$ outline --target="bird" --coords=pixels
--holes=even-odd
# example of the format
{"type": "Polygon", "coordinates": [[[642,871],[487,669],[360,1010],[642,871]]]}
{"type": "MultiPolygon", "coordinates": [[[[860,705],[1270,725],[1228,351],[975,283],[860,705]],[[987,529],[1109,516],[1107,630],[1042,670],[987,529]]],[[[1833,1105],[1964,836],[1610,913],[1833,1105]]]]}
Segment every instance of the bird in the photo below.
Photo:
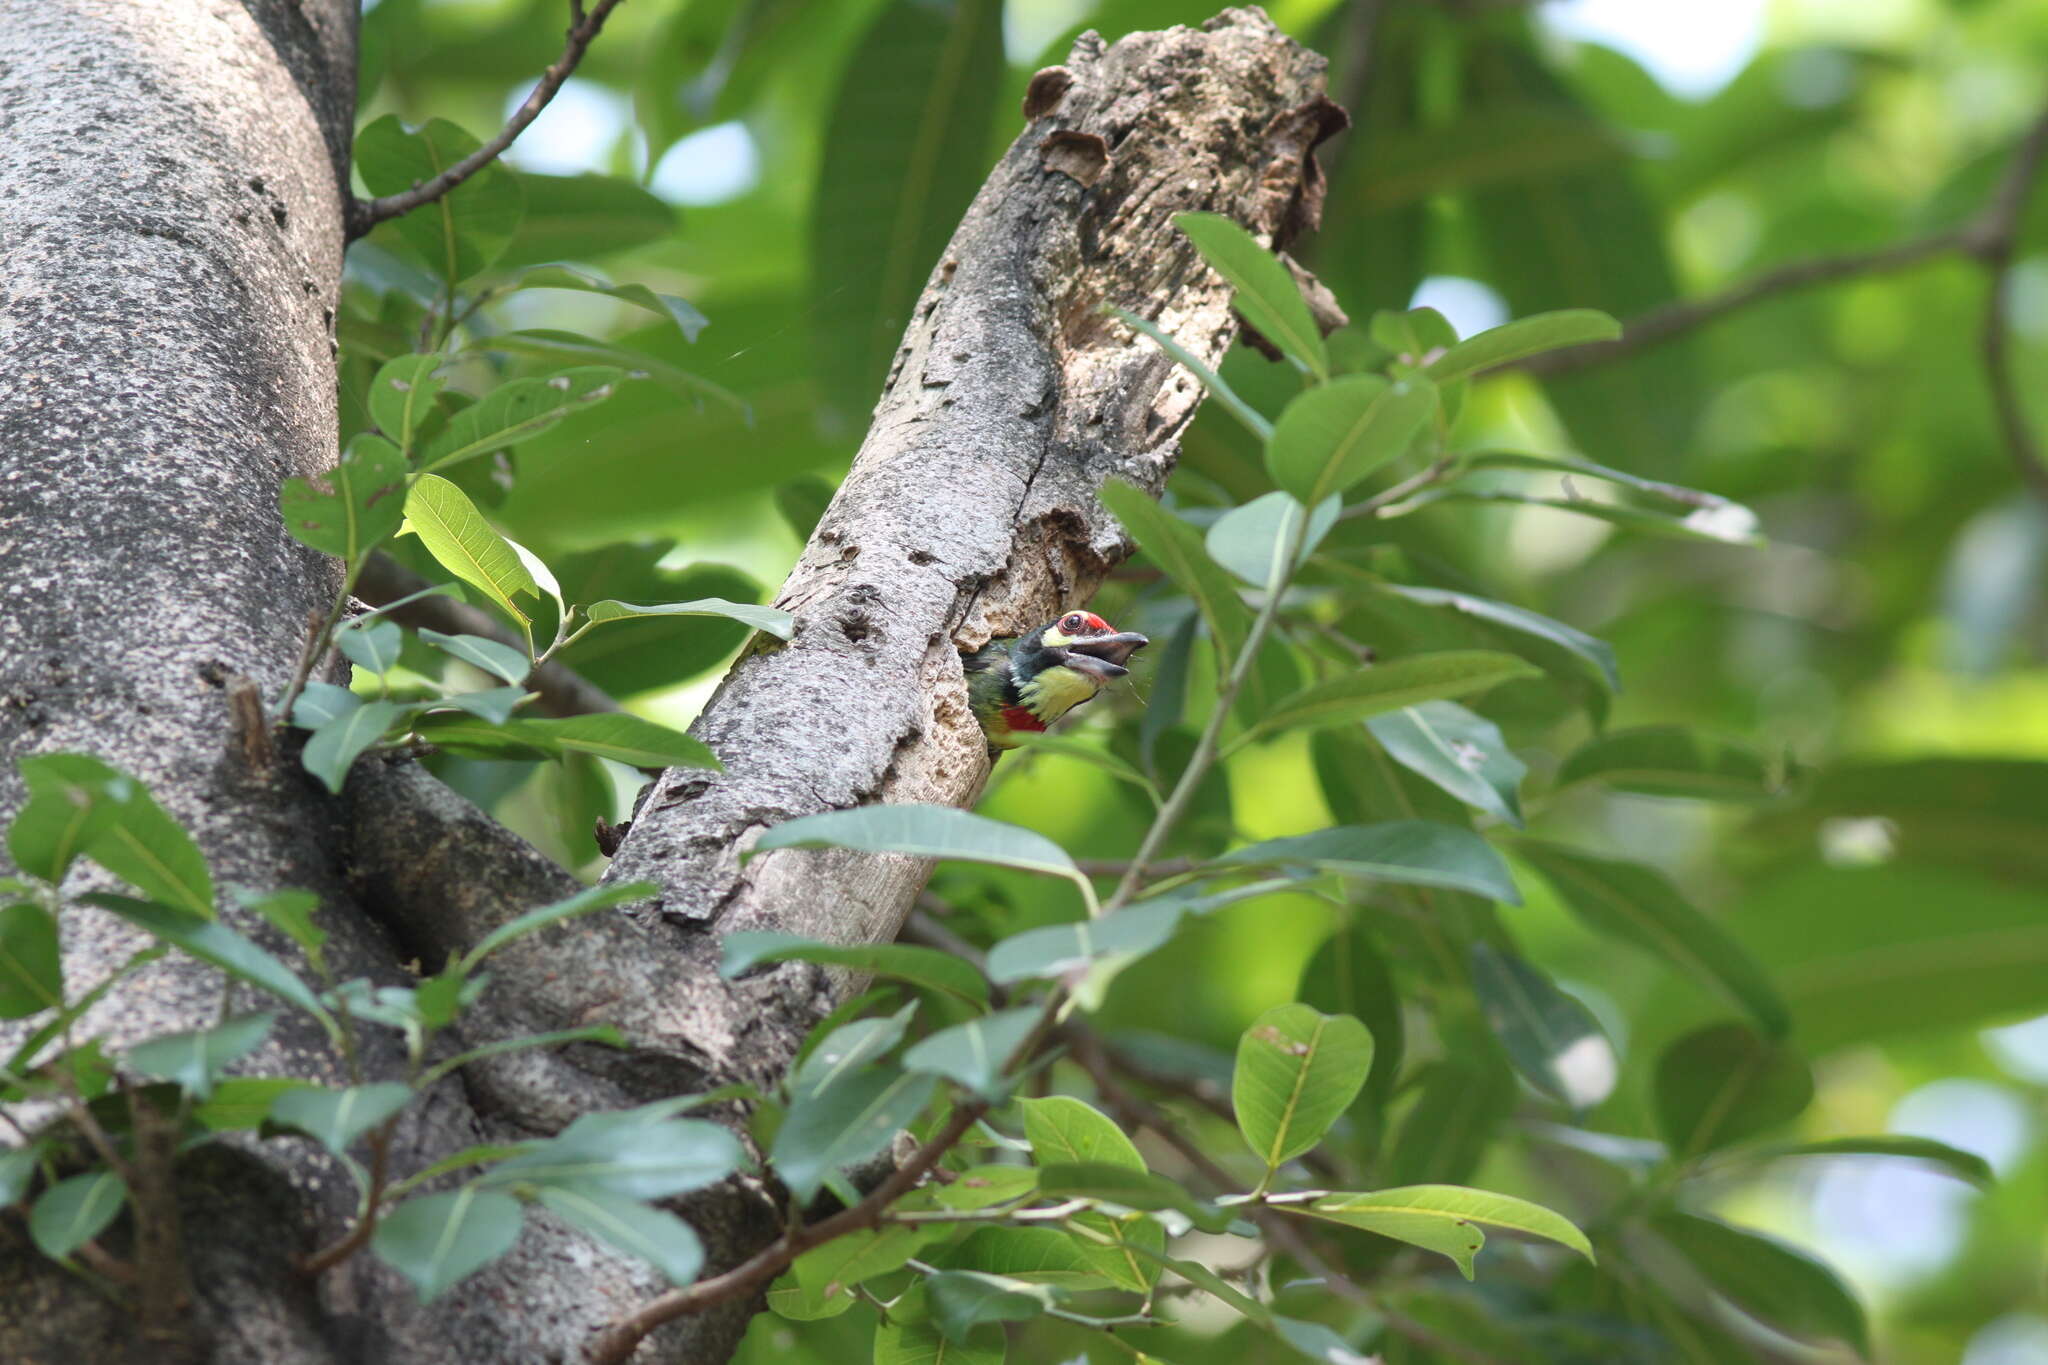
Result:
{"type": "Polygon", "coordinates": [[[1109,681],[1126,675],[1129,656],[1150,642],[1143,634],[1118,631],[1097,614],[1073,610],[1021,636],[993,640],[963,660],[971,707],[986,737],[992,758],[1023,743],[1025,734],[1042,732],[1073,708],[1091,700],[1109,681]]]}

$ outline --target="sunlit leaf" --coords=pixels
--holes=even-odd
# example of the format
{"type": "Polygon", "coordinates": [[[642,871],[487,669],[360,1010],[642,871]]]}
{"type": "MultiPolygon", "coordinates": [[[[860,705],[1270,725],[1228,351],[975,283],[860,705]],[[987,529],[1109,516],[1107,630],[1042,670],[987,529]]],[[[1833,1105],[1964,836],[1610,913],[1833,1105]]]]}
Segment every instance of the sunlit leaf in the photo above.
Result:
{"type": "Polygon", "coordinates": [[[883,805],[825,812],[782,822],[763,833],[749,856],[781,848],[839,848],[986,863],[1072,878],[1080,875],[1071,858],[1056,844],[1042,835],[949,806],[923,805],[883,805]]]}
{"type": "Polygon", "coordinates": [[[1214,213],[1185,212],[1174,215],[1173,222],[1195,245],[1207,263],[1233,287],[1233,307],[1246,322],[1308,372],[1323,380],[1329,376],[1329,355],[1320,332],[1292,275],[1276,256],[1235,221],[1214,213]]]}
{"type": "Polygon", "coordinates": [[[1489,651],[1468,650],[1427,653],[1382,663],[1312,685],[1278,701],[1272,711],[1256,724],[1247,737],[1261,737],[1294,729],[1340,725],[1436,699],[1445,699],[1485,691],[1505,682],[1540,675],[1536,668],[1515,656],[1489,651]]]}
{"type": "Polygon", "coordinates": [[[1565,347],[1618,339],[1622,331],[1620,323],[1607,314],[1593,309],[1564,309],[1520,318],[1477,334],[1450,347],[1426,366],[1430,379],[1442,384],[1532,355],[1565,347]]]}
{"type": "Polygon", "coordinates": [[[1270,1170],[1313,1148],[1361,1090],[1371,1066],[1374,1042],[1362,1022],[1345,1015],[1325,1015],[1305,1004],[1288,1004],[1271,1009],[1252,1022],[1240,1038],[1232,1086],[1232,1105],[1245,1141],[1270,1170]]]}
{"type": "Polygon", "coordinates": [[[629,374],[624,368],[606,365],[571,367],[543,377],[513,380],[499,385],[476,403],[456,414],[419,454],[418,465],[422,471],[441,470],[470,459],[509,447],[551,428],[574,411],[612,397],[629,374]]]}
{"type": "Polygon", "coordinates": [[[458,485],[436,475],[423,474],[414,482],[405,502],[405,529],[414,533],[439,563],[458,578],[480,589],[524,629],[532,618],[513,599],[520,595],[539,596],[539,587],[508,541],[493,528],[458,485]]]}
{"type": "Polygon", "coordinates": [[[695,601],[644,605],[610,600],[593,603],[586,610],[587,618],[592,624],[638,618],[686,616],[717,616],[735,620],[787,640],[794,630],[794,619],[791,614],[776,608],[712,598],[695,601]]]}

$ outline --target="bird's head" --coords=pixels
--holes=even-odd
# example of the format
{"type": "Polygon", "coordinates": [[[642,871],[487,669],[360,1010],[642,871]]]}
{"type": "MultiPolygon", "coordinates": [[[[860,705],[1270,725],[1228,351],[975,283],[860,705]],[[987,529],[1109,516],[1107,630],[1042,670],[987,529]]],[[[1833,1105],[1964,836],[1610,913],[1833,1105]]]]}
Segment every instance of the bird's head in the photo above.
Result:
{"type": "Polygon", "coordinates": [[[1118,632],[1101,617],[1086,611],[1072,611],[1030,633],[1020,641],[1019,660],[1031,673],[1052,666],[1064,666],[1091,679],[1098,686],[1129,673],[1125,665],[1132,654],[1149,643],[1147,637],[1134,632],[1118,632]]]}

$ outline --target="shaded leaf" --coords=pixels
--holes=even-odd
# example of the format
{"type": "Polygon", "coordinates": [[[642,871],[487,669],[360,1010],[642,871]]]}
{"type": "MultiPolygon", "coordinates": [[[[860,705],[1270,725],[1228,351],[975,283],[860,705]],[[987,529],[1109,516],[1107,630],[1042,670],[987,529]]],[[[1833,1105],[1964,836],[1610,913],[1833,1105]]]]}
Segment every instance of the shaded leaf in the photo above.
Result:
{"type": "Polygon", "coordinates": [[[949,1079],[986,1100],[999,1101],[1007,1090],[1005,1068],[1036,1027],[1044,1011],[1036,1006],[1002,1011],[933,1033],[903,1053],[905,1070],[932,1073],[949,1079]]]}
{"type": "Polygon", "coordinates": [[[603,883],[589,887],[567,898],[525,912],[491,930],[463,958],[464,971],[471,970],[492,952],[516,940],[548,927],[585,915],[621,906],[654,894],[658,889],[653,882],[637,881],[622,883],[603,883]]]}
{"type": "Polygon", "coordinates": [[[791,1106],[775,1136],[771,1152],[772,1167],[799,1200],[808,1203],[830,1173],[868,1159],[886,1147],[898,1132],[922,1113],[936,1086],[936,1077],[902,1071],[894,1067],[881,1067],[852,1073],[815,1094],[799,1097],[791,1106]]]}
{"type": "Polygon", "coordinates": [[[1383,663],[1310,686],[1284,698],[1248,732],[1247,738],[1262,737],[1294,729],[1341,725],[1427,701],[1473,694],[1516,679],[1538,676],[1539,671],[1516,656],[1494,652],[1469,650],[1426,653],[1383,663]]]}
{"type": "Polygon", "coordinates": [[[274,1014],[254,1013],[227,1020],[209,1029],[163,1035],[133,1046],[126,1054],[127,1064],[139,1073],[173,1082],[194,1099],[204,1099],[211,1093],[214,1080],[227,1065],[263,1044],[275,1022],[274,1014]]]}
{"type": "Polygon", "coordinates": [[[761,835],[748,857],[779,848],[839,848],[986,863],[1072,878],[1080,875],[1070,857],[1055,843],[1041,835],[946,805],[876,805],[816,814],[782,822],[761,835]]]}
{"type": "Polygon", "coordinates": [[[0,1019],[21,1019],[48,1009],[61,1008],[64,1002],[63,976],[58,929],[55,919],[39,905],[20,903],[0,909],[0,1019]]]}
{"type": "MultiPolygon", "coordinates": [[[[423,256],[431,269],[447,282],[459,282],[485,269],[501,256],[521,224],[525,197],[513,173],[492,162],[446,194],[396,219],[392,228],[423,256]]],[[[395,115],[385,115],[360,130],[355,139],[354,164],[371,194],[381,196],[401,193],[444,172],[479,148],[478,140],[453,123],[436,117],[417,130],[407,129],[395,115]]]]}
{"type": "Polygon", "coordinates": [[[985,1324],[1029,1320],[1057,1302],[1050,1287],[980,1272],[948,1270],[927,1277],[925,1287],[933,1318],[946,1338],[957,1344],[966,1344],[975,1328],[985,1324]]]}
{"type": "Polygon", "coordinates": [[[720,974],[729,979],[739,977],[760,963],[802,961],[846,967],[950,993],[980,1005],[988,1000],[988,983],[972,965],[937,949],[901,944],[832,944],[774,931],[739,931],[723,938],[720,974]]]}
{"type": "Polygon", "coordinates": [[[1367,718],[1366,725],[1380,745],[1398,762],[1460,800],[1519,827],[1522,823],[1518,786],[1528,770],[1507,746],[1498,726],[1454,702],[1438,700],[1367,718]]]}
{"type": "Polygon", "coordinates": [[[30,1209],[28,1222],[30,1234],[38,1249],[51,1258],[64,1258],[106,1229],[118,1215],[129,1194],[124,1182],[111,1171],[101,1170],[60,1180],[42,1193],[30,1209]]]}
{"type": "MultiPolygon", "coordinates": [[[[371,415],[392,446],[401,451],[409,451],[414,437],[437,411],[439,394],[447,388],[447,380],[435,374],[447,359],[438,353],[424,355],[408,354],[395,357],[381,366],[371,383],[368,401],[371,415]]],[[[403,454],[396,463],[401,483],[406,471],[403,454]]],[[[395,500],[402,508],[402,498],[395,500]]]]}
{"type": "Polygon", "coordinates": [[[480,1189],[473,1185],[457,1191],[409,1199],[381,1220],[370,1244],[381,1259],[405,1276],[414,1286],[423,1302],[430,1301],[475,1271],[508,1252],[517,1241],[523,1221],[520,1203],[509,1195],[480,1189]]]}
{"type": "Polygon", "coordinates": [[[549,1185],[538,1192],[538,1202],[568,1223],[626,1253],[653,1265],[674,1286],[694,1282],[705,1261],[704,1247],[692,1228],[676,1215],[632,1199],[549,1185]]]}
{"type": "Polygon", "coordinates": [[[1397,821],[1373,825],[1336,827],[1298,836],[1265,841],[1223,855],[1217,863],[1307,867],[1404,884],[1439,886],[1514,904],[1522,903],[1505,863],[1487,842],[1470,831],[1426,821],[1397,821]]]}
{"type": "Polygon", "coordinates": [[[1274,432],[1273,424],[1241,398],[1224,379],[1174,338],[1152,323],[1122,308],[1110,306],[1106,311],[1137,332],[1151,340],[1176,362],[1188,370],[1221,407],[1239,421],[1262,443],[1270,439],[1274,432]]]}
{"type": "Polygon", "coordinates": [[[522,1185],[571,1190],[588,1195],[635,1200],[661,1199],[714,1184],[748,1163],[737,1137],[716,1122],[673,1117],[678,1109],[688,1107],[695,1097],[683,1097],[684,1103],[661,1101],[634,1109],[581,1115],[555,1136],[491,1167],[476,1183],[483,1188],[522,1185]]]}
{"type": "Polygon", "coordinates": [[[531,660],[519,650],[486,637],[466,634],[451,635],[423,627],[417,633],[421,640],[459,659],[512,685],[521,685],[534,668],[531,660]]]}
{"type": "Polygon", "coordinates": [[[1275,491],[1227,512],[1210,525],[1204,543],[1211,558],[1255,587],[1271,591],[1284,584],[1334,525],[1341,507],[1334,499],[1326,499],[1311,512],[1287,492],[1275,491]],[[1286,561],[1286,548],[1296,535],[1301,539],[1292,564],[1286,561]]]}
{"type": "Polygon", "coordinates": [[[703,314],[686,300],[674,295],[661,294],[639,283],[615,284],[598,271],[562,263],[550,263],[526,268],[520,272],[513,287],[520,289],[546,288],[563,289],[609,296],[659,315],[674,323],[687,342],[694,342],[707,323],[703,314]]]}
{"type": "Polygon", "coordinates": [[[1201,532],[1168,512],[1138,488],[1113,479],[1098,489],[1098,496],[1147,555],[1194,600],[1218,647],[1224,671],[1242,650],[1250,627],[1250,616],[1228,574],[1207,553],[1201,532]]]}
{"type": "Polygon", "coordinates": [[[1780,1037],[1789,1029],[1790,1015],[1772,980],[1727,931],[1689,904],[1662,874],[1646,866],[1604,859],[1552,844],[1524,840],[1515,850],[1550,882],[1566,906],[1593,929],[1655,954],[1691,977],[1716,988],[1747,1010],[1766,1033],[1780,1037]]]}
{"type": "Polygon", "coordinates": [[[404,492],[408,469],[400,448],[381,437],[366,433],[355,436],[333,470],[310,479],[294,477],[285,480],[279,494],[279,508],[287,531],[303,544],[352,564],[359,563],[369,550],[397,531],[404,514],[404,492]]]}
{"type": "Polygon", "coordinates": [[[376,701],[365,703],[325,723],[308,738],[301,755],[302,766],[322,783],[330,793],[339,793],[355,760],[362,752],[378,742],[390,730],[413,713],[413,708],[393,702],[376,701]]]}
{"type": "Polygon", "coordinates": [[[1566,650],[1592,666],[1596,678],[1610,691],[1620,690],[1619,676],[1611,646],[1568,625],[1517,606],[1441,589],[1383,583],[1382,591],[1425,605],[1438,606],[1550,642],[1566,650]]]}
{"type": "Polygon", "coordinates": [[[1727,1154],[1729,1161],[1758,1162],[1794,1157],[1881,1157],[1913,1160],[1931,1164],[1964,1181],[1982,1187],[1991,1185],[1995,1176],[1989,1162],[1981,1156],[1929,1138],[1891,1134],[1750,1146],[1727,1154]]]}
{"type": "Polygon", "coordinates": [[[336,1089],[309,1086],[291,1089],[278,1096],[269,1108],[268,1117],[277,1123],[308,1134],[337,1155],[345,1155],[348,1147],[370,1130],[396,1114],[410,1101],[414,1092],[407,1086],[393,1081],[336,1089]]]}
{"type": "Polygon", "coordinates": [[[1480,942],[1470,948],[1473,990],[1488,1022],[1516,1070],[1538,1090],[1578,1111],[1603,1101],[1613,1090],[1620,1068],[1613,1048],[1586,1007],[1559,989],[1549,978],[1526,961],[1480,942]]]}
{"type": "Polygon", "coordinates": [[[1651,1227],[1685,1257],[1713,1287],[1743,1310],[1783,1332],[1809,1339],[1834,1339],[1847,1343],[1866,1359],[1871,1355],[1864,1309],[1834,1272],[1822,1263],[1770,1237],[1711,1219],[1668,1209],[1654,1215],[1651,1227]]]}
{"type": "Polygon", "coordinates": [[[513,380],[496,386],[479,401],[457,413],[420,453],[417,464],[422,471],[435,471],[511,446],[549,429],[576,410],[612,397],[629,372],[611,364],[567,368],[546,376],[513,380]]]}
{"type": "Polygon", "coordinates": [[[332,1035],[337,1028],[310,988],[279,960],[222,923],[199,919],[172,907],[108,893],[89,893],[80,899],[108,910],[171,945],[314,1015],[332,1035]]]}
{"type": "Polygon", "coordinates": [[[372,673],[381,675],[397,665],[404,635],[398,625],[391,621],[377,620],[365,624],[348,626],[336,632],[333,643],[351,663],[372,673]]]}
{"type": "Polygon", "coordinates": [[[592,624],[636,618],[685,616],[717,616],[736,620],[785,640],[789,639],[794,629],[794,617],[789,613],[776,608],[710,598],[695,601],[645,605],[610,600],[597,602],[585,609],[588,619],[592,624]]]}
{"type": "Polygon", "coordinates": [[[514,174],[525,201],[525,213],[498,263],[503,269],[568,259],[583,261],[669,238],[675,231],[676,211],[648,189],[619,176],[596,174],[561,176],[519,171],[514,174]]]}
{"type": "Polygon", "coordinates": [[[687,767],[722,771],[722,765],[706,744],[683,732],[622,711],[557,719],[518,719],[505,728],[515,740],[530,743],[554,752],[580,752],[641,768],[687,767]]]}
{"type": "Polygon", "coordinates": [[[1813,1098],[1814,1086],[1808,1063],[1788,1046],[1770,1042],[1742,1024],[1724,1023],[1699,1029],[1673,1042],[1660,1056],[1655,1075],[1655,1108],[1664,1138],[1681,1158],[1694,1156],[1779,1125],[1797,1116],[1813,1098]]]}
{"type": "Polygon", "coordinates": [[[1682,726],[1643,727],[1610,732],[1585,743],[1565,760],[1556,777],[1559,788],[1592,779],[1624,791],[1660,796],[1731,800],[1765,800],[1777,792],[1770,765],[1758,754],[1744,746],[1682,726]]]}

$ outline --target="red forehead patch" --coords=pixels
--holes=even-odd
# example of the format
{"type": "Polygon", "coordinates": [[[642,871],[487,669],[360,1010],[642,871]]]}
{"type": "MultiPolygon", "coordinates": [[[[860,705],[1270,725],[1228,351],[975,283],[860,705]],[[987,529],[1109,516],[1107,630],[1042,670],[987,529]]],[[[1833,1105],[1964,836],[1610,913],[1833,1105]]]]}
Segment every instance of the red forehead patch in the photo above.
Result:
{"type": "Polygon", "coordinates": [[[1104,619],[1092,613],[1079,613],[1086,628],[1092,632],[1113,633],[1112,629],[1104,619]]]}

